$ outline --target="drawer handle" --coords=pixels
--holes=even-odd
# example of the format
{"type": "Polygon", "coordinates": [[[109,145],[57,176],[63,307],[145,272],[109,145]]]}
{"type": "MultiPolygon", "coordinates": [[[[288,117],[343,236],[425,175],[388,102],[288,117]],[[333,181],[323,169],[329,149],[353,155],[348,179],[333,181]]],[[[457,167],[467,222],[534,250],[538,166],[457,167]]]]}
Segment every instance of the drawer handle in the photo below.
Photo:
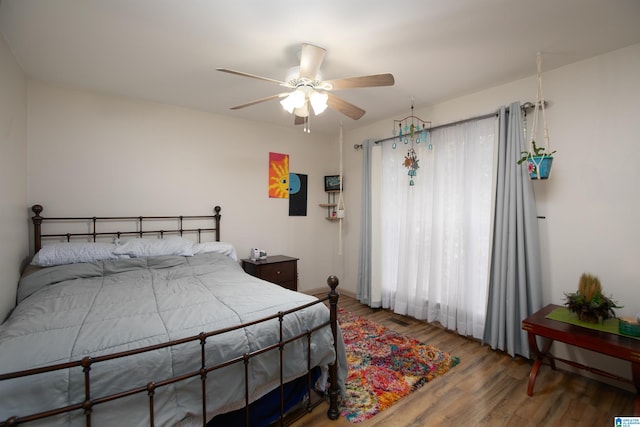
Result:
{"type": "Polygon", "coordinates": [[[280,275],[280,271],[277,271],[276,274],[280,275]]]}

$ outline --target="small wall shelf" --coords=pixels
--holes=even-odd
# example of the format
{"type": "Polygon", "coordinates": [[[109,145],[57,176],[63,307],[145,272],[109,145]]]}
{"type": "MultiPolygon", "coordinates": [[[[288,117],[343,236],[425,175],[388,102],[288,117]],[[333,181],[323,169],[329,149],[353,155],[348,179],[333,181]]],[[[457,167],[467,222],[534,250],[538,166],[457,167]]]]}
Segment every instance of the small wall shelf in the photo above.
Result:
{"type": "Polygon", "coordinates": [[[330,190],[326,191],[327,195],[327,203],[322,203],[318,205],[322,208],[327,208],[327,214],[326,219],[331,221],[340,219],[337,216],[338,198],[340,191],[338,190],[330,190]]]}

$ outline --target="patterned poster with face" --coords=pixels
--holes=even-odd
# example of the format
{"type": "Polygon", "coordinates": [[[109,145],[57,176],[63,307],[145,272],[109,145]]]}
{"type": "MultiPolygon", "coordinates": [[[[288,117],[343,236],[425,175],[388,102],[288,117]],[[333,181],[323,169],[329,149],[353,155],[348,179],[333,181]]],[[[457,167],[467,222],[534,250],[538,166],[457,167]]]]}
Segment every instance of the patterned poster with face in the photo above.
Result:
{"type": "Polygon", "coordinates": [[[269,175],[268,192],[270,198],[289,198],[289,156],[290,155],[270,152],[269,155],[269,175]]]}

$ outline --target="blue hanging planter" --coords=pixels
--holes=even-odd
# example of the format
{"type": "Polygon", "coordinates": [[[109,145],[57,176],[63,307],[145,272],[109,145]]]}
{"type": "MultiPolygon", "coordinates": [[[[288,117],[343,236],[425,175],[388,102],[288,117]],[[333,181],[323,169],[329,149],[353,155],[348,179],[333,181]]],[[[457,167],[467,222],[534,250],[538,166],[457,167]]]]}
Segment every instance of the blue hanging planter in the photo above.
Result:
{"type": "Polygon", "coordinates": [[[542,179],[548,179],[549,177],[553,160],[553,157],[547,156],[535,156],[527,159],[528,163],[528,170],[530,178],[535,180],[542,179]]]}

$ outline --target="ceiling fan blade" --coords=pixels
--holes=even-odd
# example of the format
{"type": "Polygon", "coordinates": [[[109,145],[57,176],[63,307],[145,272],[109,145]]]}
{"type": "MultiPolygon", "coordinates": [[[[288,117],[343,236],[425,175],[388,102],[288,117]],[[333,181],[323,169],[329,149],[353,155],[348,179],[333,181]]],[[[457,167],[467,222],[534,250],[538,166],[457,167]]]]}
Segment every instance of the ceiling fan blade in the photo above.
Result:
{"type": "Polygon", "coordinates": [[[231,110],[235,110],[240,109],[260,103],[269,101],[277,98],[281,98],[286,96],[290,94],[288,93],[281,93],[279,94],[273,95],[263,98],[259,99],[243,104],[231,107],[230,108],[231,110]]]}
{"type": "Polygon", "coordinates": [[[216,68],[217,71],[233,74],[241,76],[248,77],[276,84],[287,87],[291,87],[285,82],[260,76],[252,74],[234,70],[223,68],[216,68]]]}
{"type": "Polygon", "coordinates": [[[365,110],[362,109],[336,96],[329,92],[324,92],[328,95],[327,106],[349,117],[354,120],[358,120],[360,118],[365,114],[365,110]]]}
{"type": "Polygon", "coordinates": [[[340,79],[330,80],[323,82],[330,84],[333,90],[338,90],[355,88],[368,87],[391,86],[395,84],[394,76],[388,72],[384,74],[380,74],[340,79]]]}
{"type": "Polygon", "coordinates": [[[311,80],[316,80],[320,68],[326,53],[326,49],[306,43],[302,44],[299,72],[299,77],[311,80]]]}

